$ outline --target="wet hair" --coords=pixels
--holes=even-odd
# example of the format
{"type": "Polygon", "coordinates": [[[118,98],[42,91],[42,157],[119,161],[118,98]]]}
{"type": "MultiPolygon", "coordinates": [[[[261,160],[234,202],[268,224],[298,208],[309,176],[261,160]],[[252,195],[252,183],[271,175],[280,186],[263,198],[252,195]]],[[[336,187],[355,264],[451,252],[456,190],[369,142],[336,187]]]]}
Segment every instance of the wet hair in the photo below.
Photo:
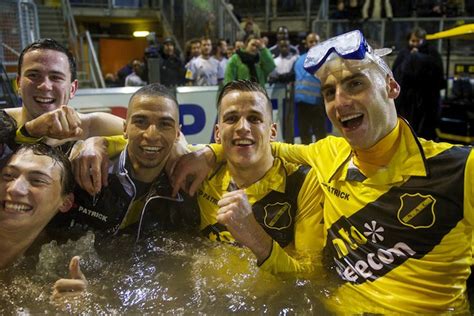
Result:
{"type": "Polygon", "coordinates": [[[16,135],[17,125],[15,120],[3,110],[0,110],[0,143],[2,144],[6,144],[10,145],[10,144],[14,143],[15,135],[16,135]]]}
{"type": "Polygon", "coordinates": [[[265,89],[259,83],[248,80],[236,80],[228,83],[223,87],[218,96],[217,105],[217,111],[219,116],[220,110],[221,102],[224,97],[231,92],[235,91],[250,92],[258,92],[264,95],[267,102],[268,108],[271,114],[273,109],[272,106],[271,101],[265,89]]]}
{"type": "MultiPolygon", "coordinates": [[[[178,102],[174,93],[163,85],[159,83],[151,83],[138,89],[131,97],[129,103],[129,108],[131,104],[132,103],[133,99],[139,96],[151,96],[162,97],[172,100],[176,108],[179,117],[179,109],[178,102]]],[[[127,113],[127,120],[129,116],[127,113]]]]}
{"type": "Polygon", "coordinates": [[[13,153],[11,157],[21,154],[28,151],[32,151],[34,155],[42,156],[46,156],[51,158],[53,162],[59,164],[62,170],[61,175],[61,186],[62,188],[61,195],[64,196],[70,193],[73,193],[75,186],[75,182],[72,169],[72,166],[66,154],[62,152],[59,148],[50,146],[43,143],[37,143],[33,144],[23,144],[19,146],[17,150],[13,153]]]}
{"type": "Polygon", "coordinates": [[[71,76],[71,82],[77,79],[77,68],[75,60],[71,52],[66,48],[60,44],[56,40],[49,38],[44,38],[36,41],[30,44],[22,50],[18,62],[18,76],[20,76],[24,57],[24,55],[28,52],[36,50],[48,50],[46,49],[57,51],[62,53],[66,55],[68,59],[71,76]]]}

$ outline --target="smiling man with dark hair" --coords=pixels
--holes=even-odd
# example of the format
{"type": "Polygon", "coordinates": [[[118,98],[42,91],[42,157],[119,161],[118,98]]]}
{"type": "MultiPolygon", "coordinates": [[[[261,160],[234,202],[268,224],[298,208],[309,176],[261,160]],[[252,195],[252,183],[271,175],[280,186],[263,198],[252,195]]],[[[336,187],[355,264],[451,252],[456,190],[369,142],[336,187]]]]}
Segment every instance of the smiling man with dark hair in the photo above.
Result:
{"type": "Polygon", "coordinates": [[[201,215],[201,232],[210,239],[246,246],[253,252],[261,269],[274,273],[293,272],[308,272],[313,270],[312,260],[322,244],[322,231],[320,206],[318,197],[321,192],[311,168],[287,162],[272,155],[270,144],[276,137],[276,124],[273,123],[271,102],[265,90],[258,83],[246,80],[237,80],[225,85],[218,98],[218,121],[215,128],[215,140],[223,146],[223,154],[227,162],[216,167],[208,176],[198,191],[198,199],[201,215]]]}
{"type": "Polygon", "coordinates": [[[58,212],[67,212],[72,205],[74,198],[73,194],[74,182],[70,163],[66,156],[58,150],[40,143],[32,145],[27,144],[23,145],[10,157],[2,171],[0,181],[0,254],[0,268],[5,268],[23,254],[33,243],[53,216],[58,212]]]}
{"type": "MultiPolygon", "coordinates": [[[[106,236],[126,231],[131,231],[139,236],[143,231],[160,230],[174,230],[197,226],[198,216],[196,208],[181,196],[175,197],[171,195],[171,189],[165,167],[173,147],[178,140],[180,131],[179,126],[179,111],[176,99],[172,92],[157,82],[138,89],[132,96],[129,102],[126,120],[123,127],[123,134],[128,142],[126,147],[108,168],[108,185],[97,192],[89,192],[80,188],[75,191],[76,202],[70,213],[58,215],[54,223],[54,227],[73,227],[86,230],[90,228],[102,232],[106,236]]],[[[75,169],[77,183],[82,183],[81,177],[91,177],[87,162],[82,170],[80,164],[75,169]]],[[[79,142],[72,151],[80,153],[84,149],[79,142]]]]}
{"type": "Polygon", "coordinates": [[[56,140],[53,144],[58,144],[57,140],[61,143],[71,140],[84,139],[88,137],[99,135],[106,136],[120,134],[123,119],[107,113],[93,113],[85,114],[79,113],[71,107],[67,105],[77,92],[78,84],[75,61],[70,52],[53,39],[41,39],[25,47],[19,58],[17,82],[20,95],[22,99],[22,108],[9,108],[5,111],[16,120],[18,127],[16,141],[30,143],[39,141],[46,137],[56,140]]]}

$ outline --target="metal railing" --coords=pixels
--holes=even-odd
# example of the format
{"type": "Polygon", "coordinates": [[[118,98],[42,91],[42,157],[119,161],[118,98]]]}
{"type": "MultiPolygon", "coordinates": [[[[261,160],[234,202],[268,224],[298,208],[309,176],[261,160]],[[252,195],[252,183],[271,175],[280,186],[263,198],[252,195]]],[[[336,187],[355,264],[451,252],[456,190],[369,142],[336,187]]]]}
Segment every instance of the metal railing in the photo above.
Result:
{"type": "Polygon", "coordinates": [[[89,31],[86,31],[84,35],[87,42],[88,51],[89,55],[88,57],[90,69],[90,74],[95,87],[98,88],[105,88],[105,82],[103,77],[101,68],[99,63],[89,31]]]}
{"type": "MultiPolygon", "coordinates": [[[[418,26],[426,30],[428,34],[434,33],[466,23],[474,23],[474,17],[438,18],[427,18],[418,17],[414,18],[395,18],[391,20],[381,19],[377,19],[366,21],[335,20],[331,19],[325,20],[315,19],[312,23],[312,31],[317,33],[324,39],[346,32],[353,29],[360,29],[364,34],[367,39],[371,41],[374,46],[385,47],[391,47],[396,51],[403,47],[407,44],[406,37],[409,32],[413,27],[418,26]]],[[[462,41],[452,44],[451,50],[453,54],[464,56],[472,56],[474,51],[473,45],[466,45],[462,41]]],[[[440,52],[445,51],[445,45],[440,39],[437,44],[440,52]]]]}
{"type": "Polygon", "coordinates": [[[71,5],[74,7],[105,8],[109,9],[122,8],[155,8],[155,9],[159,8],[159,0],[144,1],[136,0],[71,0],[71,5]]]}
{"type": "Polygon", "coordinates": [[[39,31],[39,24],[38,17],[37,8],[33,0],[20,0],[18,4],[20,29],[21,33],[22,47],[26,46],[30,43],[40,38],[39,31]]]}
{"type": "Polygon", "coordinates": [[[18,57],[23,48],[40,37],[39,32],[38,15],[36,6],[33,0],[2,0],[0,3],[0,39],[1,43],[0,48],[0,59],[4,66],[13,66],[17,64],[18,57]]]}
{"type": "Polygon", "coordinates": [[[61,0],[61,3],[64,20],[67,27],[68,38],[71,49],[76,59],[79,73],[86,74],[93,84],[95,88],[105,88],[105,83],[97,56],[89,31],[85,31],[84,34],[79,34],[75,20],[69,0],[61,0]],[[84,53],[85,48],[87,51],[87,59],[84,53]]]}
{"type": "Polygon", "coordinates": [[[181,47],[185,47],[186,42],[194,38],[199,38],[203,36],[207,36],[211,38],[222,38],[234,42],[239,32],[244,32],[234,14],[224,0],[196,1],[160,0],[160,14],[167,33],[172,34],[179,40],[181,47]]]}
{"type": "Polygon", "coordinates": [[[218,38],[227,39],[230,43],[234,43],[236,41],[238,34],[244,33],[244,31],[236,17],[233,12],[228,5],[225,0],[220,0],[217,7],[218,17],[217,21],[218,27],[218,38]]]}
{"type": "Polygon", "coordinates": [[[82,54],[79,44],[77,40],[79,35],[78,32],[77,27],[72,11],[69,0],[61,0],[61,5],[64,21],[67,27],[68,41],[76,58],[82,60],[82,54]]]}
{"type": "Polygon", "coordinates": [[[173,0],[169,1],[165,1],[161,0],[159,4],[160,9],[160,19],[162,23],[165,34],[165,36],[172,37],[176,45],[176,50],[183,54],[183,46],[185,41],[183,40],[185,32],[184,31],[183,24],[177,23],[176,18],[183,18],[183,11],[182,7],[174,5],[177,3],[173,0]]]}

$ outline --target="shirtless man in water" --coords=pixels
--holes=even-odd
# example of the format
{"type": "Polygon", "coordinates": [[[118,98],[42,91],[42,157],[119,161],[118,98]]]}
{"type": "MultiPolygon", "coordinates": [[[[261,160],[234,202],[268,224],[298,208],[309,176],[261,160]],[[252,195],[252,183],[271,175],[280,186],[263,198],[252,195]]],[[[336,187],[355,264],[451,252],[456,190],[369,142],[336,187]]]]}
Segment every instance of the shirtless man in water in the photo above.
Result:
{"type": "MultiPolygon", "coordinates": [[[[67,212],[73,204],[74,198],[73,194],[74,182],[71,169],[71,164],[65,155],[56,149],[38,142],[38,144],[24,144],[11,156],[2,170],[0,180],[0,254],[0,269],[6,268],[12,264],[28,250],[42,233],[44,228],[53,216],[58,212],[67,212]]],[[[71,260],[70,273],[73,280],[67,280],[66,284],[85,288],[86,281],[79,269],[79,257],[75,257],[71,260]]],[[[60,280],[55,287],[57,293],[61,292],[65,285],[65,281],[60,280]]]]}

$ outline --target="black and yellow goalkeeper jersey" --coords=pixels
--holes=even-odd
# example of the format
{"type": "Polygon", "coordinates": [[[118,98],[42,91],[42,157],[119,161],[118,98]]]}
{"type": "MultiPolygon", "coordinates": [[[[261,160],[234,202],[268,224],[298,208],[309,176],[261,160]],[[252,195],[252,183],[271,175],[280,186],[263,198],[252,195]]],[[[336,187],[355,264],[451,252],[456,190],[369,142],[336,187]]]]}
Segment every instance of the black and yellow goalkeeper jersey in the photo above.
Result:
{"type": "Polygon", "coordinates": [[[309,164],[315,171],[324,195],[323,215],[325,228],[324,266],[333,270],[341,284],[328,300],[328,304],[334,311],[342,313],[404,313],[409,312],[416,313],[458,311],[467,311],[466,284],[472,260],[472,238],[474,203],[474,155],[470,147],[464,147],[443,143],[437,143],[416,138],[408,125],[400,119],[400,144],[388,164],[367,177],[359,170],[353,160],[353,153],[350,146],[343,138],[329,137],[308,146],[277,143],[272,148],[276,155],[295,162],[309,164]]]}
{"type": "MultiPolygon", "coordinates": [[[[273,247],[270,255],[259,268],[273,273],[290,272],[308,272],[314,268],[312,257],[322,250],[323,237],[322,239],[323,230],[321,204],[322,193],[314,172],[311,168],[285,162],[280,159],[275,159],[272,167],[263,178],[245,189],[250,204],[257,220],[263,228],[273,238],[273,247]]],[[[233,243],[234,239],[224,226],[217,223],[218,202],[224,193],[229,191],[232,178],[226,165],[224,164],[216,169],[201,186],[198,192],[198,199],[201,215],[201,230],[209,239],[233,243]]]]}

